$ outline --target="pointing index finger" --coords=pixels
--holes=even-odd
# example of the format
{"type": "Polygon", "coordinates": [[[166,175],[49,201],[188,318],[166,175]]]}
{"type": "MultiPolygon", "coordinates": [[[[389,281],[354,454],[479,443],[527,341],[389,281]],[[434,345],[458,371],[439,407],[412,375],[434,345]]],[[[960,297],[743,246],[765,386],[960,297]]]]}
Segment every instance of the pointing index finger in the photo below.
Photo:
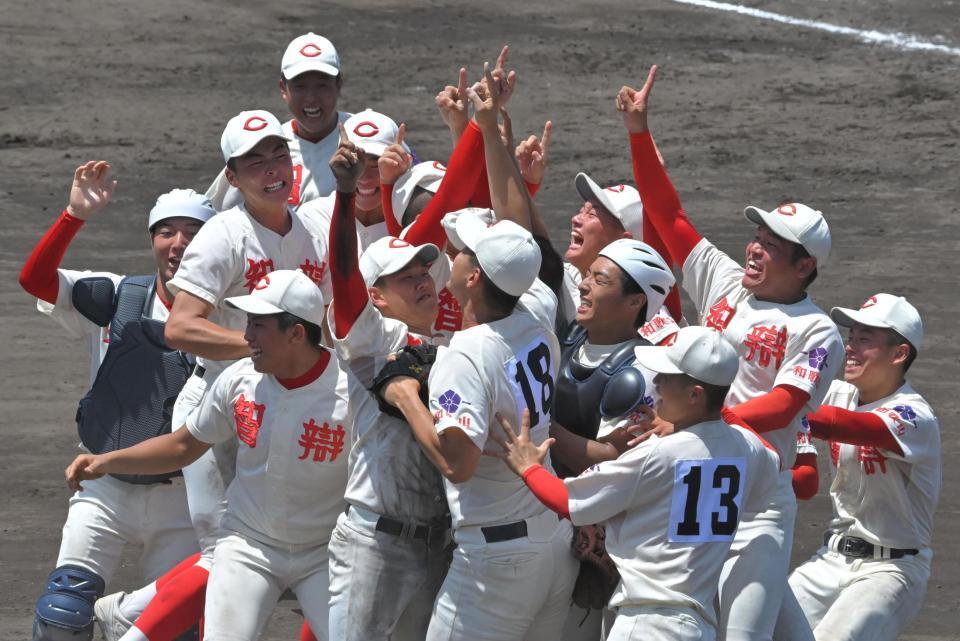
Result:
{"type": "Polygon", "coordinates": [[[340,139],[339,144],[342,145],[347,142],[349,142],[349,139],[343,123],[339,121],[338,127],[340,139]]]}
{"type": "Polygon", "coordinates": [[[405,133],[405,123],[401,123],[398,128],[398,130],[395,141],[395,144],[402,146],[405,133]]]}
{"type": "Polygon", "coordinates": [[[500,53],[497,58],[496,64],[496,68],[501,69],[505,66],[508,57],[509,49],[509,45],[504,45],[500,53]]]}

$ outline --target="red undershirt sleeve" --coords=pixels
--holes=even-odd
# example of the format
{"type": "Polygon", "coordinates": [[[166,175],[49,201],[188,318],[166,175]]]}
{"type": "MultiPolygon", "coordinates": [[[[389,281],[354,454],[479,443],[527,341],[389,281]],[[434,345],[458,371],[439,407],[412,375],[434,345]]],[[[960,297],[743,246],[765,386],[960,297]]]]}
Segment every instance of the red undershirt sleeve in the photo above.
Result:
{"type": "Polygon", "coordinates": [[[359,269],[357,238],[355,226],[354,194],[347,194],[337,191],[330,231],[330,273],[333,292],[335,333],[337,338],[344,338],[369,301],[367,289],[359,269]]]}
{"type": "Polygon", "coordinates": [[[380,188],[382,209],[388,235],[395,237],[399,237],[402,231],[402,226],[394,214],[392,204],[393,184],[385,184],[381,183],[380,188]]]}
{"type": "Polygon", "coordinates": [[[526,180],[524,180],[525,185],[529,194],[531,198],[534,198],[540,187],[542,183],[532,183],[526,180]]]}
{"type": "Polygon", "coordinates": [[[903,450],[881,417],[871,412],[856,412],[833,406],[822,405],[816,412],[807,415],[812,435],[821,439],[856,445],[876,447],[903,455],[903,450]]]}
{"type": "Polygon", "coordinates": [[[24,265],[19,276],[19,283],[23,289],[32,295],[51,304],[55,304],[59,291],[59,278],[57,272],[69,245],[85,221],[72,216],[65,209],[36,245],[24,265]]]}
{"type": "Polygon", "coordinates": [[[817,466],[817,456],[813,453],[806,453],[804,454],[798,454],[792,472],[792,484],[796,498],[800,500],[808,500],[817,494],[819,487],[819,476],[817,466]]]}
{"type": "MultiPolygon", "coordinates": [[[[651,221],[649,216],[644,215],[642,222],[643,236],[643,241],[655,249],[663,257],[667,264],[672,266],[676,264],[661,237],[651,221]]],[[[669,313],[674,320],[678,322],[682,319],[682,310],[678,286],[674,285],[666,297],[665,304],[669,313]]]]}
{"type": "Polygon", "coordinates": [[[795,387],[787,385],[779,385],[767,393],[730,408],[752,428],[761,434],[786,427],[803,408],[810,397],[807,393],[795,387]]]}
{"type": "Polygon", "coordinates": [[[534,465],[526,470],[522,477],[524,481],[533,494],[547,507],[563,518],[570,519],[569,506],[569,493],[563,481],[552,474],[540,465],[534,465]]]}
{"type": "Polygon", "coordinates": [[[721,416],[722,420],[731,425],[737,425],[753,433],[762,442],[765,447],[776,454],[779,461],[780,456],[776,449],[756,430],[749,424],[738,414],[734,410],[724,405],[721,409],[721,416]]]}
{"type": "Polygon", "coordinates": [[[657,155],[655,146],[649,131],[640,133],[630,133],[630,142],[634,179],[643,203],[645,218],[649,218],[656,229],[674,261],[682,266],[689,254],[702,238],[687,217],[675,189],[657,155]]]}
{"type": "Polygon", "coordinates": [[[472,199],[473,193],[476,189],[482,168],[485,168],[482,133],[477,125],[471,121],[456,145],[448,163],[446,172],[435,195],[417,217],[404,238],[408,242],[415,245],[430,243],[442,248],[446,240],[446,234],[441,224],[442,217],[450,212],[464,208],[472,199]]]}

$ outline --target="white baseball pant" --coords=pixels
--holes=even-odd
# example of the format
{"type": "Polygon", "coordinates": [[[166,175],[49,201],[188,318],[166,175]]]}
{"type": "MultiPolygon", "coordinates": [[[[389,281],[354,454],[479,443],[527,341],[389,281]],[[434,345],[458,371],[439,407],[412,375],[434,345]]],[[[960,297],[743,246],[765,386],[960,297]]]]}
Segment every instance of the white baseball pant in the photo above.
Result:
{"type": "Polygon", "coordinates": [[[613,625],[607,637],[607,641],[713,641],[717,638],[715,628],[704,620],[698,612],[692,608],[643,606],[618,608],[613,625]]]}
{"type": "Polygon", "coordinates": [[[297,545],[275,545],[262,542],[233,531],[223,530],[216,546],[213,565],[206,590],[204,641],[253,641],[259,638],[274,608],[285,590],[290,589],[296,594],[305,618],[318,641],[328,640],[329,577],[327,543],[316,543],[297,545]]]}

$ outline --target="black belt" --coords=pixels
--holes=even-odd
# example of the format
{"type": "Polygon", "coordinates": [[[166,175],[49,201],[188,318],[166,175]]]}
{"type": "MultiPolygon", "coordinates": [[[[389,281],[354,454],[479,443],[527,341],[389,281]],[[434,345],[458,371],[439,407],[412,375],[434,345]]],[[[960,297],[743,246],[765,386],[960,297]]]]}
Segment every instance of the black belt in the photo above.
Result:
{"type": "Polygon", "coordinates": [[[196,364],[194,367],[191,375],[203,378],[206,370],[202,365],[196,364]]]}
{"type": "MultiPolygon", "coordinates": [[[[883,558],[898,559],[908,555],[916,555],[920,551],[916,549],[908,549],[886,548],[878,546],[858,537],[840,536],[837,545],[837,552],[842,555],[851,558],[883,558]],[[875,551],[879,547],[881,551],[881,556],[876,556],[875,551]],[[886,556],[882,555],[882,550],[886,550],[886,556]]],[[[837,534],[829,531],[824,534],[824,545],[829,547],[831,539],[837,534]]]]}
{"type": "Polygon", "coordinates": [[[527,525],[526,521],[518,521],[518,522],[495,526],[486,526],[480,528],[483,535],[487,543],[493,543],[512,540],[527,536],[527,525]]]}
{"type": "Polygon", "coordinates": [[[403,536],[424,541],[430,543],[446,536],[449,528],[443,527],[434,527],[422,525],[415,525],[409,524],[383,516],[379,516],[375,527],[376,531],[399,537],[403,536]]]}

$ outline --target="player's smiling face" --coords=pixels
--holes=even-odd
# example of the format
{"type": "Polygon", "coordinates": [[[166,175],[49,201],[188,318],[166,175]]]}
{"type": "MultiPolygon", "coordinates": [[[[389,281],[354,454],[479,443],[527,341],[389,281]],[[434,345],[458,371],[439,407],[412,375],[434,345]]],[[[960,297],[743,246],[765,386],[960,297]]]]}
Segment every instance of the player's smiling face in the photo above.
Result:
{"type": "Polygon", "coordinates": [[[603,256],[599,256],[591,265],[587,273],[579,286],[580,304],[576,311],[576,321],[590,332],[599,332],[608,327],[613,328],[627,326],[632,327],[644,303],[644,294],[623,294],[623,279],[625,275],[616,263],[603,256]]]}
{"type": "Polygon", "coordinates": [[[290,358],[292,340],[290,335],[296,326],[281,330],[277,316],[267,316],[248,314],[244,338],[251,351],[251,357],[254,367],[258,372],[267,373],[275,373],[283,370],[290,358]]]}
{"type": "Polygon", "coordinates": [[[366,168],[362,176],[358,179],[357,184],[355,200],[355,205],[357,209],[365,212],[372,212],[377,210],[381,207],[380,186],[380,179],[378,165],[378,157],[368,154],[366,160],[366,168]]]}
{"type": "Polygon", "coordinates": [[[314,71],[308,71],[288,80],[281,78],[280,83],[281,96],[298,125],[298,135],[315,143],[335,130],[338,118],[337,107],[342,82],[340,78],[314,71]]]}
{"type": "Polygon", "coordinates": [[[851,327],[845,349],[844,376],[845,381],[861,389],[872,390],[889,377],[892,368],[896,370],[910,351],[906,345],[889,345],[889,334],[885,329],[871,327],[856,323],[851,327]]]}
{"type": "Polygon", "coordinates": [[[794,261],[794,252],[795,244],[776,235],[764,225],[759,225],[754,237],[747,245],[745,251],[745,267],[741,282],[742,286],[753,293],[758,299],[779,302],[796,298],[797,292],[802,293],[802,284],[808,273],[798,261],[794,261]]]}
{"type": "Polygon", "coordinates": [[[234,159],[235,170],[227,169],[227,177],[229,182],[240,190],[248,207],[262,207],[275,208],[287,203],[293,183],[293,169],[290,153],[285,140],[271,136],[262,140],[246,154],[234,159]]]}
{"type": "Polygon", "coordinates": [[[178,268],[185,250],[202,225],[200,221],[187,217],[172,217],[160,221],[153,227],[151,241],[153,253],[161,281],[165,283],[172,279],[178,268]]]}
{"type": "Polygon", "coordinates": [[[417,258],[405,268],[393,274],[381,277],[381,286],[370,287],[370,299],[385,317],[393,318],[404,321],[411,329],[424,333],[434,325],[438,311],[438,301],[435,282],[429,272],[430,265],[417,258]]]}
{"type": "Polygon", "coordinates": [[[602,249],[615,240],[631,236],[624,229],[618,219],[597,203],[588,200],[571,219],[571,234],[569,244],[564,256],[565,260],[575,266],[583,273],[587,271],[602,249]]]}

